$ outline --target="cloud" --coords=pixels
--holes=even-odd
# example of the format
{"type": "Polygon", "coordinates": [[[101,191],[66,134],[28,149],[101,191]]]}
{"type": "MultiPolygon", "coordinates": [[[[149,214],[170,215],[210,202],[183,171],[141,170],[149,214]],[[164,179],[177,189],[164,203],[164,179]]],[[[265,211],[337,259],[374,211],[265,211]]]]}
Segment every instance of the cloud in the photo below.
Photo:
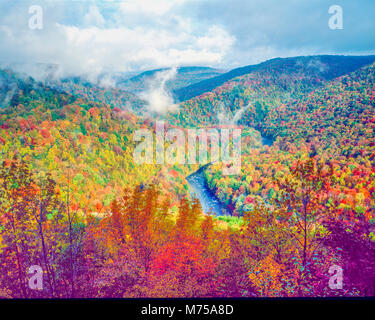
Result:
{"type": "Polygon", "coordinates": [[[246,1],[240,0],[219,0],[213,1],[205,0],[186,3],[185,9],[203,25],[216,24],[221,26],[230,34],[236,38],[236,42],[224,60],[225,65],[242,65],[260,62],[271,58],[298,55],[327,54],[375,54],[375,30],[375,21],[372,17],[375,7],[375,2],[371,0],[340,0],[330,3],[325,0],[306,1],[286,0],[282,1],[276,0],[263,1],[257,0],[246,1]],[[331,30],[328,26],[328,21],[330,17],[328,10],[332,4],[340,5],[343,9],[344,30],[331,30]]]}
{"type": "Polygon", "coordinates": [[[175,14],[169,15],[170,10],[185,1],[174,2],[163,0],[155,1],[129,1],[112,4],[120,6],[121,10],[114,13],[108,10],[108,6],[102,7],[73,2],[69,4],[78,6],[76,11],[84,13],[79,20],[63,19],[68,13],[74,11],[62,2],[51,16],[52,9],[46,5],[44,9],[44,30],[31,30],[27,28],[28,15],[19,16],[19,12],[27,10],[27,6],[19,3],[18,7],[8,8],[6,24],[0,24],[0,62],[15,63],[34,63],[38,62],[58,64],[60,67],[58,75],[64,76],[75,75],[86,75],[89,79],[94,79],[104,72],[125,72],[142,70],[158,67],[169,67],[173,65],[216,65],[222,63],[223,59],[230,49],[235,40],[223,27],[216,25],[208,25],[197,31],[192,29],[190,18],[175,14]],[[138,16],[143,22],[137,21],[132,23],[127,19],[129,15],[138,16]]]}
{"type": "Polygon", "coordinates": [[[231,37],[222,29],[216,26],[214,35],[211,28],[202,36],[197,36],[187,33],[176,34],[167,30],[157,30],[140,27],[133,29],[124,27],[105,29],[95,27],[83,28],[69,26],[57,25],[59,30],[69,51],[65,53],[64,57],[70,57],[63,63],[71,70],[79,70],[83,72],[99,73],[105,71],[128,71],[140,68],[152,68],[153,66],[166,67],[173,65],[192,65],[199,64],[210,65],[220,63],[233,41],[231,37]],[[216,44],[207,40],[210,37],[214,39],[216,44]]]}
{"type": "Polygon", "coordinates": [[[116,79],[110,74],[106,74],[101,78],[97,80],[98,84],[100,87],[109,88],[115,88],[116,86],[116,79]]]}
{"type": "Polygon", "coordinates": [[[83,19],[85,24],[91,26],[89,25],[102,26],[105,24],[105,20],[97,6],[90,6],[89,9],[89,11],[85,14],[83,19]]]}
{"type": "Polygon", "coordinates": [[[236,111],[234,115],[232,121],[231,119],[231,124],[235,125],[241,118],[246,110],[250,107],[251,107],[251,104],[246,105],[248,106],[243,107],[236,111]]]}
{"type": "Polygon", "coordinates": [[[316,58],[312,58],[309,62],[307,66],[312,69],[317,69],[320,73],[327,71],[329,67],[327,66],[329,65],[324,64],[320,59],[316,58]]]}
{"type": "Polygon", "coordinates": [[[171,10],[173,6],[180,5],[187,1],[185,0],[128,0],[130,1],[125,1],[120,4],[120,9],[126,14],[130,13],[131,14],[136,14],[156,16],[160,16],[165,14],[171,10]]]}
{"type": "Polygon", "coordinates": [[[45,63],[59,65],[57,76],[84,75],[91,79],[95,79],[102,73],[142,71],[148,69],[174,66],[199,65],[228,68],[260,62],[270,58],[287,56],[336,53],[343,54],[374,53],[375,33],[370,31],[375,28],[375,21],[372,17],[375,7],[374,0],[359,0],[354,3],[347,0],[337,0],[335,4],[342,5],[344,13],[344,30],[334,30],[328,29],[329,5],[325,0],[307,1],[286,0],[281,2],[277,0],[262,1],[258,0],[247,1],[239,0],[160,0],[92,1],[60,1],[42,0],[38,1],[44,12],[44,30],[29,30],[28,25],[28,8],[35,1],[24,0],[22,1],[0,1],[0,65],[45,63]]]}
{"type": "Polygon", "coordinates": [[[161,71],[156,73],[152,80],[150,81],[148,90],[140,94],[140,97],[144,99],[147,103],[147,107],[150,112],[154,112],[160,114],[164,114],[168,112],[173,112],[177,111],[178,105],[174,103],[172,96],[166,89],[166,82],[175,78],[177,74],[177,67],[172,68],[167,70],[161,71]]]}

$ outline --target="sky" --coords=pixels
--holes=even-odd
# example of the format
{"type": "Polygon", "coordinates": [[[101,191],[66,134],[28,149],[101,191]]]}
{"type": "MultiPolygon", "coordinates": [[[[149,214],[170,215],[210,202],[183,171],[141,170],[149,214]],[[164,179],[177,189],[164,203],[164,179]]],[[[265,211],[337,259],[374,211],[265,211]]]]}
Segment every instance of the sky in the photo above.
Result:
{"type": "Polygon", "coordinates": [[[323,54],[375,54],[375,0],[369,0],[120,0],[0,0],[0,65],[32,65],[36,63],[49,63],[59,65],[61,76],[82,75],[94,76],[104,72],[136,72],[155,68],[198,65],[226,69],[257,63],[276,57],[323,54]],[[333,5],[340,5],[343,11],[343,29],[330,29],[329,24],[330,17],[329,8],[333,5]],[[38,5],[42,10],[42,18],[43,24],[41,29],[30,28],[30,21],[36,12],[28,13],[32,5],[38,5]]]}

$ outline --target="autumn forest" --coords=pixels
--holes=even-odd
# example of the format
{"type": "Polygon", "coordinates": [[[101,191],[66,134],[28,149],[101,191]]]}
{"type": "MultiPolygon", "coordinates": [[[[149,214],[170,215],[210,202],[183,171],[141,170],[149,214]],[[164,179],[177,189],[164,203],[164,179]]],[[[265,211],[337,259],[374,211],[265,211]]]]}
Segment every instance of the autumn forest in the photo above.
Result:
{"type": "Polygon", "coordinates": [[[138,95],[151,80],[156,81],[163,70],[127,81],[126,86],[105,87],[77,78],[35,80],[9,69],[0,69],[0,298],[118,298],[237,297],[318,297],[337,296],[362,297],[375,295],[375,56],[336,56],[332,55],[273,59],[232,73],[198,68],[178,69],[177,77],[166,83],[178,107],[163,114],[149,111],[144,97],[138,95]],[[181,163],[138,164],[133,156],[139,142],[133,139],[137,130],[149,130],[155,140],[156,121],[164,121],[165,129],[237,128],[241,130],[241,166],[239,174],[224,175],[225,163],[181,163]],[[222,208],[222,212],[215,212],[199,195],[202,190],[222,208]],[[198,171],[201,177],[195,191],[190,180],[198,171]],[[42,284],[35,276],[42,274],[42,284]]]}

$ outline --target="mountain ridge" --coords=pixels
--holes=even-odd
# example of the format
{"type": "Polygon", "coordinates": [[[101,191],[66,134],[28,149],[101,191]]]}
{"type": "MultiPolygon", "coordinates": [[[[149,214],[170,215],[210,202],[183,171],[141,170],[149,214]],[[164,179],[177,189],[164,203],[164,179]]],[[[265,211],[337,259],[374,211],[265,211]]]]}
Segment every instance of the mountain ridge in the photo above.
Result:
{"type": "MultiPolygon", "coordinates": [[[[211,91],[228,81],[240,76],[246,75],[255,71],[261,71],[263,67],[271,66],[279,62],[296,61],[306,59],[314,63],[314,59],[319,64],[319,60],[319,59],[323,59],[323,63],[333,59],[346,60],[356,60],[354,59],[362,60],[362,63],[358,63],[354,68],[344,72],[343,74],[353,71],[358,67],[375,61],[375,55],[360,56],[342,55],[314,55],[312,56],[303,56],[283,58],[276,58],[264,61],[258,64],[245,66],[236,68],[216,77],[204,80],[186,87],[173,91],[173,94],[176,100],[182,102],[203,94],[203,93],[211,91]]],[[[332,77],[328,78],[332,80],[332,77]]],[[[311,66],[314,67],[313,63],[311,66]]]]}

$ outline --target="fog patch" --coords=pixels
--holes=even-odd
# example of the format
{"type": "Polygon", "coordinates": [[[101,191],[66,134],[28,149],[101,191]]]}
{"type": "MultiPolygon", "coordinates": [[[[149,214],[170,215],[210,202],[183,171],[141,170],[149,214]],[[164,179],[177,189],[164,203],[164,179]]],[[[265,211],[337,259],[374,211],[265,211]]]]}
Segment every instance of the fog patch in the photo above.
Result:
{"type": "Polygon", "coordinates": [[[166,82],[175,79],[177,74],[177,67],[172,68],[167,70],[161,71],[156,73],[153,78],[149,82],[148,89],[143,92],[139,95],[141,99],[145,100],[147,105],[147,110],[151,112],[164,115],[168,112],[176,112],[178,109],[178,104],[174,103],[173,95],[166,89],[166,82]]]}
{"type": "Polygon", "coordinates": [[[307,66],[309,68],[315,69],[319,71],[321,73],[328,71],[328,67],[324,62],[323,64],[319,58],[315,58],[310,60],[307,66]]]}
{"type": "Polygon", "coordinates": [[[234,115],[232,121],[231,119],[231,124],[233,125],[237,124],[237,123],[242,117],[244,113],[251,105],[252,104],[248,104],[248,105],[243,107],[236,111],[234,115]]]}
{"type": "Polygon", "coordinates": [[[314,71],[321,73],[327,72],[329,68],[329,66],[321,61],[321,59],[317,57],[314,57],[310,59],[309,58],[308,62],[304,62],[303,60],[297,60],[296,62],[296,66],[301,68],[306,67],[309,69],[311,69],[314,71]]]}

